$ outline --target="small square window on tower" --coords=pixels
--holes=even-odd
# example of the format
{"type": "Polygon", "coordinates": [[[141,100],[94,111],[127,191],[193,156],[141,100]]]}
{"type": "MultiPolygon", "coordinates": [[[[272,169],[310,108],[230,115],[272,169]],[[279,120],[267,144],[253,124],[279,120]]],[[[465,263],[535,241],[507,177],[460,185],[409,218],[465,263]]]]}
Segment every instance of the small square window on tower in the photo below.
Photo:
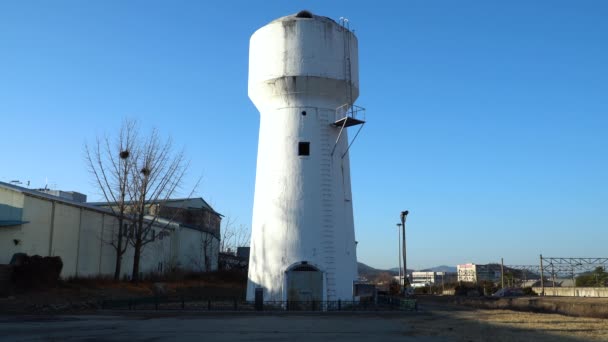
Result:
{"type": "Polygon", "coordinates": [[[301,156],[309,156],[310,154],[310,142],[299,142],[298,149],[298,155],[301,156]]]}

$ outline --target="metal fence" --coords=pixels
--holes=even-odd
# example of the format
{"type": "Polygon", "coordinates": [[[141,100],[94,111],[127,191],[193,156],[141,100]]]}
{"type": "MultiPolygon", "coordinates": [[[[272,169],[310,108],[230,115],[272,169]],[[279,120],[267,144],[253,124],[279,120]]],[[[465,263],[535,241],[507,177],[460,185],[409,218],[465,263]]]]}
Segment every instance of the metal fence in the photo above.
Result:
{"type": "Polygon", "coordinates": [[[233,298],[213,298],[174,296],[157,296],[125,299],[101,300],[100,305],[102,309],[124,310],[179,310],[202,311],[315,311],[323,311],[327,312],[338,311],[417,311],[417,303],[415,299],[379,296],[376,302],[360,301],[268,301],[261,303],[256,303],[252,301],[244,301],[233,298]]]}

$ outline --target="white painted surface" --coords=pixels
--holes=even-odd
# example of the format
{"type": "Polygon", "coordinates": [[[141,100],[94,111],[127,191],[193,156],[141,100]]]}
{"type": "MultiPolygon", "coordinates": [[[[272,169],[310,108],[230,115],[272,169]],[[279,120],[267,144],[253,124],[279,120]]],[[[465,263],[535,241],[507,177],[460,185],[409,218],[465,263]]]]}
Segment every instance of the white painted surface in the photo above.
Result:
{"type": "MultiPolygon", "coordinates": [[[[103,225],[99,234],[103,238],[98,242],[100,243],[99,247],[101,252],[99,263],[100,274],[109,274],[113,275],[115,270],[116,256],[115,249],[107,242],[111,240],[118,228],[118,220],[111,215],[105,214],[102,218],[103,225]]],[[[124,267],[125,263],[123,258],[123,262],[121,266],[121,271],[125,274],[124,267]]]]}
{"type": "Polygon", "coordinates": [[[79,251],[79,255],[77,273],[80,276],[92,276],[99,273],[100,258],[102,258],[100,245],[101,239],[100,233],[102,222],[102,215],[88,210],[82,210],[82,222],[78,249],[79,251]]]}
{"type": "Polygon", "coordinates": [[[252,228],[252,235],[247,298],[253,300],[256,286],[264,288],[264,300],[286,300],[285,271],[294,265],[305,261],[324,272],[324,300],[352,300],[352,285],[357,276],[356,256],[348,153],[342,159],[347,147],[347,133],[343,132],[333,157],[331,153],[340,129],[333,126],[336,108],[348,102],[344,50],[345,38],[351,41],[352,77],[352,101],[358,97],[358,76],[357,43],[355,36],[330,19],[316,16],[312,19],[298,18],[288,16],[272,22],[254,33],[250,43],[249,96],[260,112],[260,127],[252,228]],[[298,142],[310,142],[310,156],[298,156],[298,142]]]}
{"type": "MultiPolygon", "coordinates": [[[[583,297],[608,297],[608,288],[602,287],[575,287],[577,288],[569,287],[554,287],[549,286],[544,288],[545,296],[564,296],[568,297],[572,296],[583,297]]],[[[543,289],[540,287],[532,287],[533,291],[537,294],[541,294],[543,289]]]]}
{"type": "Polygon", "coordinates": [[[76,274],[76,268],[78,247],[79,243],[78,238],[78,234],[80,227],[80,209],[76,207],[55,202],[55,208],[53,234],[51,252],[51,256],[60,256],[62,260],[63,266],[61,276],[71,276],[76,274]]]}
{"type": "Polygon", "coordinates": [[[178,258],[178,265],[182,268],[197,271],[213,271],[217,270],[218,266],[219,240],[209,233],[191,229],[187,229],[181,228],[179,235],[179,248],[180,252],[178,258]],[[210,255],[206,256],[205,253],[205,245],[207,249],[206,253],[210,255]],[[209,257],[208,264],[205,257],[209,257]]]}
{"type": "MultiPolygon", "coordinates": [[[[37,254],[43,256],[50,256],[49,243],[51,232],[52,203],[49,201],[45,201],[29,196],[24,196],[23,217],[23,221],[29,222],[19,227],[11,227],[11,229],[16,235],[21,237],[17,252],[22,252],[31,255],[37,254]]],[[[4,255],[5,258],[10,260],[12,255],[4,255]]]]}

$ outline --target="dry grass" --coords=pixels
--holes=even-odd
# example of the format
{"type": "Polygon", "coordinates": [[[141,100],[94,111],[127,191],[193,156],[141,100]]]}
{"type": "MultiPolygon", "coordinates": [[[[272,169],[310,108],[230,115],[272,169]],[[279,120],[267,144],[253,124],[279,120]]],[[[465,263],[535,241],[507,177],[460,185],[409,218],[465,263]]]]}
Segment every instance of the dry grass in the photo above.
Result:
{"type": "Polygon", "coordinates": [[[453,310],[431,309],[430,314],[411,318],[404,322],[413,327],[410,335],[427,336],[436,336],[449,337],[449,340],[460,341],[608,341],[608,319],[571,317],[555,314],[530,313],[507,310],[453,310]]]}
{"type": "Polygon", "coordinates": [[[148,277],[136,284],[128,281],[115,281],[110,277],[94,277],[72,278],[61,281],[57,287],[24,291],[17,291],[7,298],[0,298],[0,313],[37,313],[40,307],[52,305],[64,305],[68,303],[75,303],[98,302],[101,298],[108,299],[121,299],[141,297],[149,297],[155,295],[155,282],[162,282],[167,295],[200,296],[212,298],[237,297],[244,296],[246,281],[246,275],[233,272],[224,272],[197,273],[184,273],[174,277],[148,277]]]}
{"type": "Polygon", "coordinates": [[[155,283],[163,283],[166,289],[170,292],[185,288],[204,287],[218,287],[230,289],[244,288],[246,285],[246,276],[243,272],[229,271],[219,271],[215,272],[198,273],[194,272],[176,272],[161,276],[152,274],[144,276],[142,280],[137,283],[124,280],[116,281],[111,277],[105,276],[74,278],[69,278],[62,282],[62,288],[67,288],[83,290],[121,290],[127,294],[138,295],[147,295],[153,293],[153,288],[155,283]]]}
{"type": "Polygon", "coordinates": [[[525,313],[501,310],[500,312],[484,311],[485,319],[488,323],[496,325],[505,328],[513,328],[530,330],[566,336],[572,336],[589,340],[608,340],[608,320],[595,318],[571,317],[555,314],[545,314],[525,313]]]}

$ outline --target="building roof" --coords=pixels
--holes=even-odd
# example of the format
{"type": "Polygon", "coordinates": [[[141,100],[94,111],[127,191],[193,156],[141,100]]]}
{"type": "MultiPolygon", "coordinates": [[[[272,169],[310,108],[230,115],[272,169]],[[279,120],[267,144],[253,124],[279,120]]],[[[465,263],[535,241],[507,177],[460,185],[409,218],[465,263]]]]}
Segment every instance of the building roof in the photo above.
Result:
{"type": "MultiPolygon", "coordinates": [[[[0,188],[7,189],[18,192],[28,196],[35,197],[40,199],[52,201],[76,207],[98,212],[109,215],[116,216],[111,210],[100,206],[91,205],[91,203],[85,203],[69,200],[65,198],[44,193],[31,189],[25,188],[11,184],[0,182],[0,188]]],[[[15,220],[0,220],[0,227],[7,227],[29,223],[29,221],[15,220]]],[[[171,225],[165,225],[165,228],[174,229],[171,225]]],[[[156,226],[164,224],[166,222],[155,223],[156,226]]],[[[146,221],[152,221],[148,218],[145,218],[146,221]]]]}
{"type": "MultiPolygon", "coordinates": [[[[175,208],[192,209],[205,209],[210,211],[220,216],[224,216],[223,215],[214,210],[202,197],[194,197],[192,198],[184,198],[172,199],[153,201],[148,201],[147,204],[153,203],[157,203],[162,202],[164,206],[175,208]]],[[[87,204],[97,207],[103,207],[116,204],[116,202],[87,202],[87,204]]],[[[129,205],[133,202],[128,201],[124,204],[129,205]]]]}
{"type": "Polygon", "coordinates": [[[219,215],[220,216],[224,216],[214,210],[202,197],[194,197],[196,198],[191,198],[171,199],[164,201],[166,206],[171,207],[178,208],[182,208],[195,209],[204,208],[210,211],[219,215]]]}
{"type": "Polygon", "coordinates": [[[89,203],[85,203],[74,201],[64,198],[52,195],[35,190],[22,187],[16,185],[3,182],[0,182],[0,188],[8,189],[14,191],[33,197],[46,200],[57,202],[77,207],[108,214],[113,214],[109,209],[107,209],[92,205],[89,203]]]}

